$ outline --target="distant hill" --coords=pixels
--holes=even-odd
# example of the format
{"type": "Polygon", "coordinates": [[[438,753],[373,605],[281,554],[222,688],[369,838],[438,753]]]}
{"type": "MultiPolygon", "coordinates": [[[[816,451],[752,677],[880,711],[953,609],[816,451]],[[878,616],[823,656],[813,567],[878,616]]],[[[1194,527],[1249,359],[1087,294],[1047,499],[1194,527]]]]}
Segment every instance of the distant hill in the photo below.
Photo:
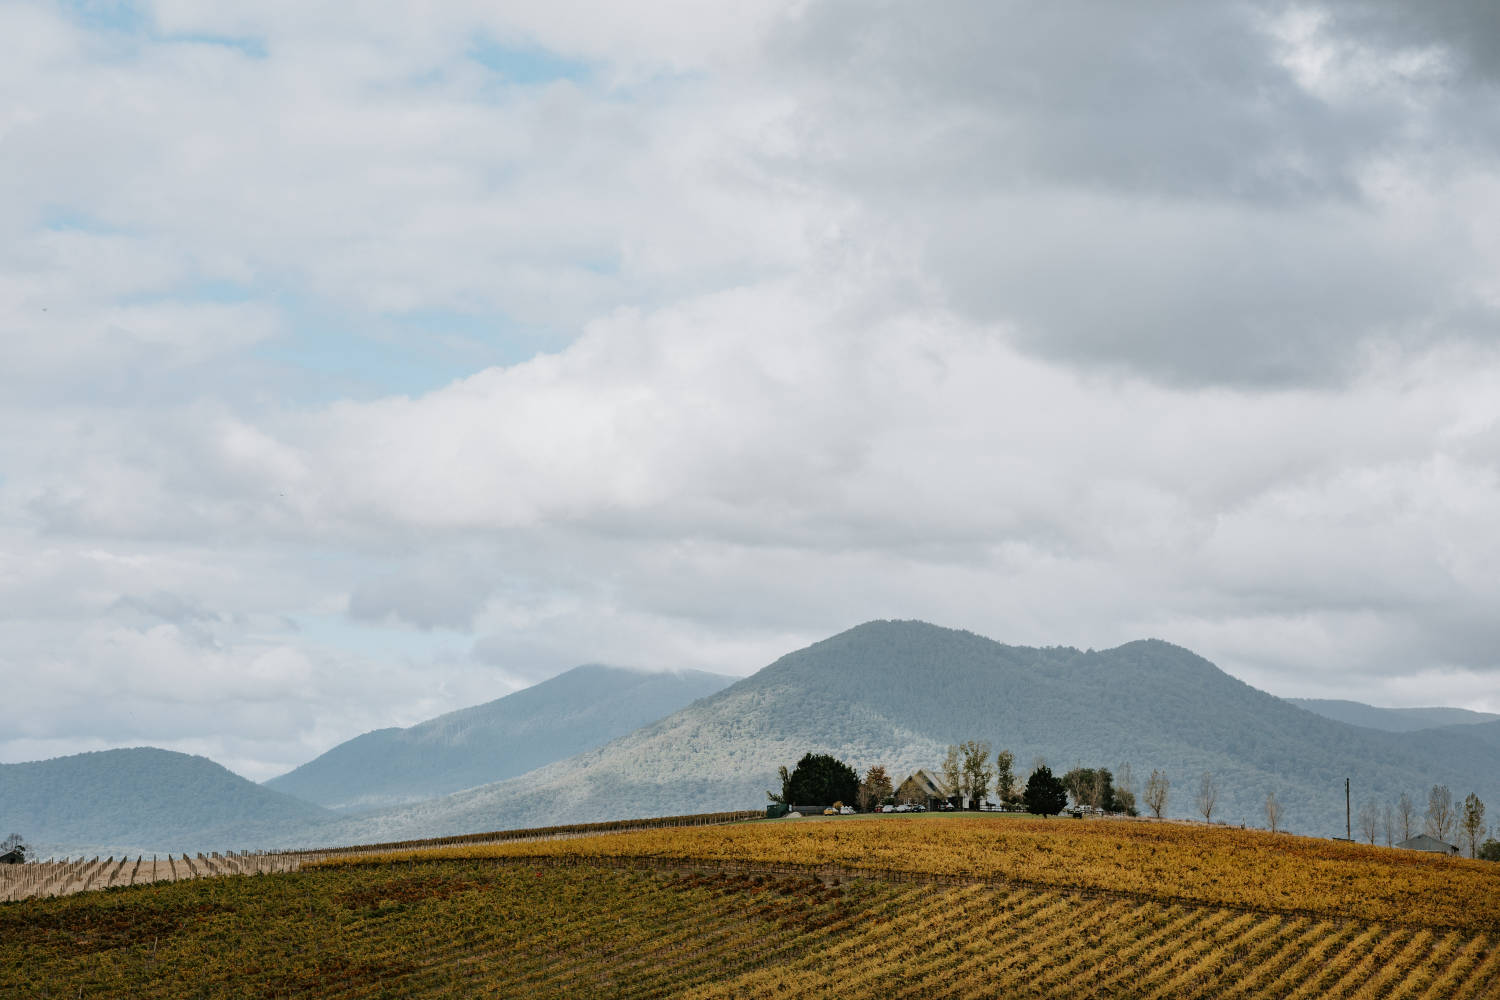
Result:
{"type": "Polygon", "coordinates": [[[328,816],[326,810],[257,785],[205,758],[154,748],[145,747],[92,752],[30,763],[0,764],[0,829],[19,832],[43,855],[54,853],[190,852],[277,846],[328,816]]]}
{"type": "Polygon", "coordinates": [[[1408,732],[1431,728],[1492,722],[1500,719],[1500,715],[1446,707],[1395,708],[1377,707],[1346,700],[1291,698],[1287,701],[1324,717],[1349,724],[1393,732],[1408,732]]]}
{"type": "Polygon", "coordinates": [[[339,745],[310,762],[265,783],[267,787],[335,810],[355,810],[413,802],[506,779],[607,743],[730,685],[734,678],[699,671],[651,672],[588,664],[485,704],[449,713],[405,729],[393,728],[371,731],[339,745]]]}
{"type": "Polygon", "coordinates": [[[1459,798],[1471,790],[1500,808],[1500,747],[1459,727],[1402,734],[1373,731],[1328,719],[1249,687],[1188,650],[1150,639],[1103,651],[1007,646],[979,636],[918,622],[873,621],[783,657],[725,690],[611,743],[508,781],[322,828],[318,836],[330,843],[755,806],[775,784],[775,769],[810,751],[833,752],[859,768],[883,763],[898,779],[912,767],[935,765],[947,743],[977,737],[1014,750],[1021,773],[1040,755],[1059,771],[1075,765],[1133,766],[1137,792],[1154,767],[1171,779],[1170,816],[1193,816],[1193,791],[1203,771],[1212,771],[1221,789],[1215,819],[1260,824],[1266,794],[1275,791],[1292,830],[1342,835],[1344,824],[1343,778],[1352,778],[1356,808],[1366,798],[1392,802],[1403,790],[1422,803],[1431,784],[1446,783],[1459,798]]]}

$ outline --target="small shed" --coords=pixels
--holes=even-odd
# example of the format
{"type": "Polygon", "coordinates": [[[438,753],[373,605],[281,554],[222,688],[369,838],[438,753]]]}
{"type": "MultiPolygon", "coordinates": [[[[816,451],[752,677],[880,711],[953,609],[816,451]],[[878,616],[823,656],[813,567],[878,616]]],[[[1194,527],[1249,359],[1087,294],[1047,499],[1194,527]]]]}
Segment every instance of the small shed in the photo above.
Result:
{"type": "Polygon", "coordinates": [[[25,859],[23,851],[19,848],[0,855],[0,864],[19,864],[24,863],[25,859]]]}
{"type": "Polygon", "coordinates": [[[1400,848],[1455,856],[1459,854],[1459,848],[1424,833],[1394,845],[1400,848]]]}

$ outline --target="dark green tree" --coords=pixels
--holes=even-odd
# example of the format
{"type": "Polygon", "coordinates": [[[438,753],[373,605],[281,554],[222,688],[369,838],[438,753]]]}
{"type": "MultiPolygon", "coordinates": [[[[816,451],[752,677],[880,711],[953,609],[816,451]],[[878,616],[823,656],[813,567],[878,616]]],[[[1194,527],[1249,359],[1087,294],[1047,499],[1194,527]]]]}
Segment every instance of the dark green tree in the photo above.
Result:
{"type": "Polygon", "coordinates": [[[1480,847],[1477,855],[1479,859],[1496,862],[1500,862],[1500,841],[1489,839],[1480,847]]]}
{"type": "Polygon", "coordinates": [[[801,759],[791,773],[784,789],[785,800],[788,805],[816,805],[827,806],[839,801],[851,805],[857,801],[860,783],[857,773],[849,766],[831,755],[808,753],[801,759]]]}
{"type": "Polygon", "coordinates": [[[1040,815],[1057,815],[1067,806],[1067,792],[1060,780],[1055,777],[1046,765],[1041,765],[1034,770],[1028,779],[1023,798],[1029,812],[1040,815]]]}

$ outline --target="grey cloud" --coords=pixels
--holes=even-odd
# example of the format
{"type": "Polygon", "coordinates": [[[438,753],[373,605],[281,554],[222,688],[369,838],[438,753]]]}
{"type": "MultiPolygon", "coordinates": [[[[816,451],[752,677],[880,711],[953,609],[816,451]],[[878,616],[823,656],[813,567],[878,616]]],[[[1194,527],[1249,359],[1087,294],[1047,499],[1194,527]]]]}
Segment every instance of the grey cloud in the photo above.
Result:
{"type": "Polygon", "coordinates": [[[1338,28],[1370,42],[1394,49],[1436,44],[1454,55],[1460,70],[1473,76],[1492,82],[1500,78],[1500,6],[1486,0],[1426,0],[1417,4],[1400,0],[1330,0],[1312,7],[1330,13],[1338,28]]]}
{"type": "MultiPolygon", "coordinates": [[[[908,245],[945,301],[979,322],[998,324],[1031,352],[1067,363],[1122,369],[1184,384],[1286,385],[1345,380],[1357,374],[1372,343],[1418,351],[1448,339],[1494,339],[1500,323],[1493,296],[1482,290],[1498,263],[1475,249],[1474,220],[1459,203],[1462,177],[1496,175],[1495,129],[1484,125],[1488,91],[1446,76],[1410,78],[1389,66],[1389,79],[1343,89],[1336,101],[1304,88],[1291,65],[1275,18],[1295,9],[1282,4],[1171,2],[1132,4],[946,2],[919,6],[828,1],[813,4],[779,41],[778,55],[799,86],[799,156],[785,165],[857,197],[879,238],[908,245]]],[[[1397,39],[1403,19],[1387,7],[1386,34],[1397,39]]],[[[1341,42],[1342,16],[1318,29],[1341,42]]],[[[1458,37],[1411,27],[1411,40],[1458,37]]]]}
{"type": "Polygon", "coordinates": [[[813,5],[782,42],[783,52],[815,96],[807,129],[829,129],[828,164],[857,178],[872,173],[894,184],[983,192],[1004,183],[1098,186],[1147,194],[1282,201],[1354,191],[1347,173],[1349,152],[1381,140],[1391,123],[1370,112],[1337,114],[1301,90],[1278,60],[1254,5],[1165,0],[1142,4],[982,2],[953,0],[921,5],[828,0],[813,5]],[[856,143],[840,149],[837,140],[852,133],[856,143]]]}

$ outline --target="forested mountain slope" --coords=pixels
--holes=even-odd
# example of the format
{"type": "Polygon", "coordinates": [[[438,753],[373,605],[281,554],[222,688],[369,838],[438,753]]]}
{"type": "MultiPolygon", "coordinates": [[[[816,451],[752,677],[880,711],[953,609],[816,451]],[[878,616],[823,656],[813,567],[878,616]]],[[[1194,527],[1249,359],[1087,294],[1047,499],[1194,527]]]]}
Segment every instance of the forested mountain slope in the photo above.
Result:
{"type": "Polygon", "coordinates": [[[1287,700],[1299,707],[1337,721],[1392,732],[1409,732],[1424,729],[1457,725],[1478,724],[1500,720],[1500,715],[1457,708],[1437,707],[1397,708],[1376,707],[1348,700],[1291,698],[1287,700]]]}
{"type": "Polygon", "coordinates": [[[201,851],[279,846],[328,815],[325,810],[256,784],[203,757],[145,747],[85,753],[36,762],[0,765],[0,829],[19,832],[40,853],[101,854],[201,851]]]}
{"type": "Polygon", "coordinates": [[[268,787],[335,810],[363,809],[412,802],[509,778],[601,745],[725,688],[734,678],[699,671],[651,672],[588,664],[493,701],[446,714],[407,728],[390,728],[368,732],[335,747],[310,762],[265,783],[268,787]]]}
{"type": "Polygon", "coordinates": [[[717,694],[607,745],[515,779],[324,829],[334,840],[365,840],[633,816],[751,807],[763,802],[779,765],[791,765],[808,750],[834,753],[860,768],[884,763],[897,779],[916,766],[934,766],[946,744],[974,737],[1014,751],[1020,772],[1042,756],[1057,770],[1079,765],[1133,766],[1137,789],[1154,767],[1172,780],[1169,815],[1194,815],[1192,790],[1205,770],[1213,773],[1221,789],[1215,819],[1262,823],[1265,796],[1274,791],[1293,830],[1341,835],[1344,825],[1344,777],[1352,779],[1356,808],[1366,797],[1393,801],[1403,790],[1421,802],[1435,782],[1500,804],[1500,748],[1459,728],[1408,734],[1385,733],[1332,721],[1241,683],[1190,651],[1153,639],[1102,651],[1007,646],[973,634],[917,622],[873,621],[790,654],[717,694]]]}

